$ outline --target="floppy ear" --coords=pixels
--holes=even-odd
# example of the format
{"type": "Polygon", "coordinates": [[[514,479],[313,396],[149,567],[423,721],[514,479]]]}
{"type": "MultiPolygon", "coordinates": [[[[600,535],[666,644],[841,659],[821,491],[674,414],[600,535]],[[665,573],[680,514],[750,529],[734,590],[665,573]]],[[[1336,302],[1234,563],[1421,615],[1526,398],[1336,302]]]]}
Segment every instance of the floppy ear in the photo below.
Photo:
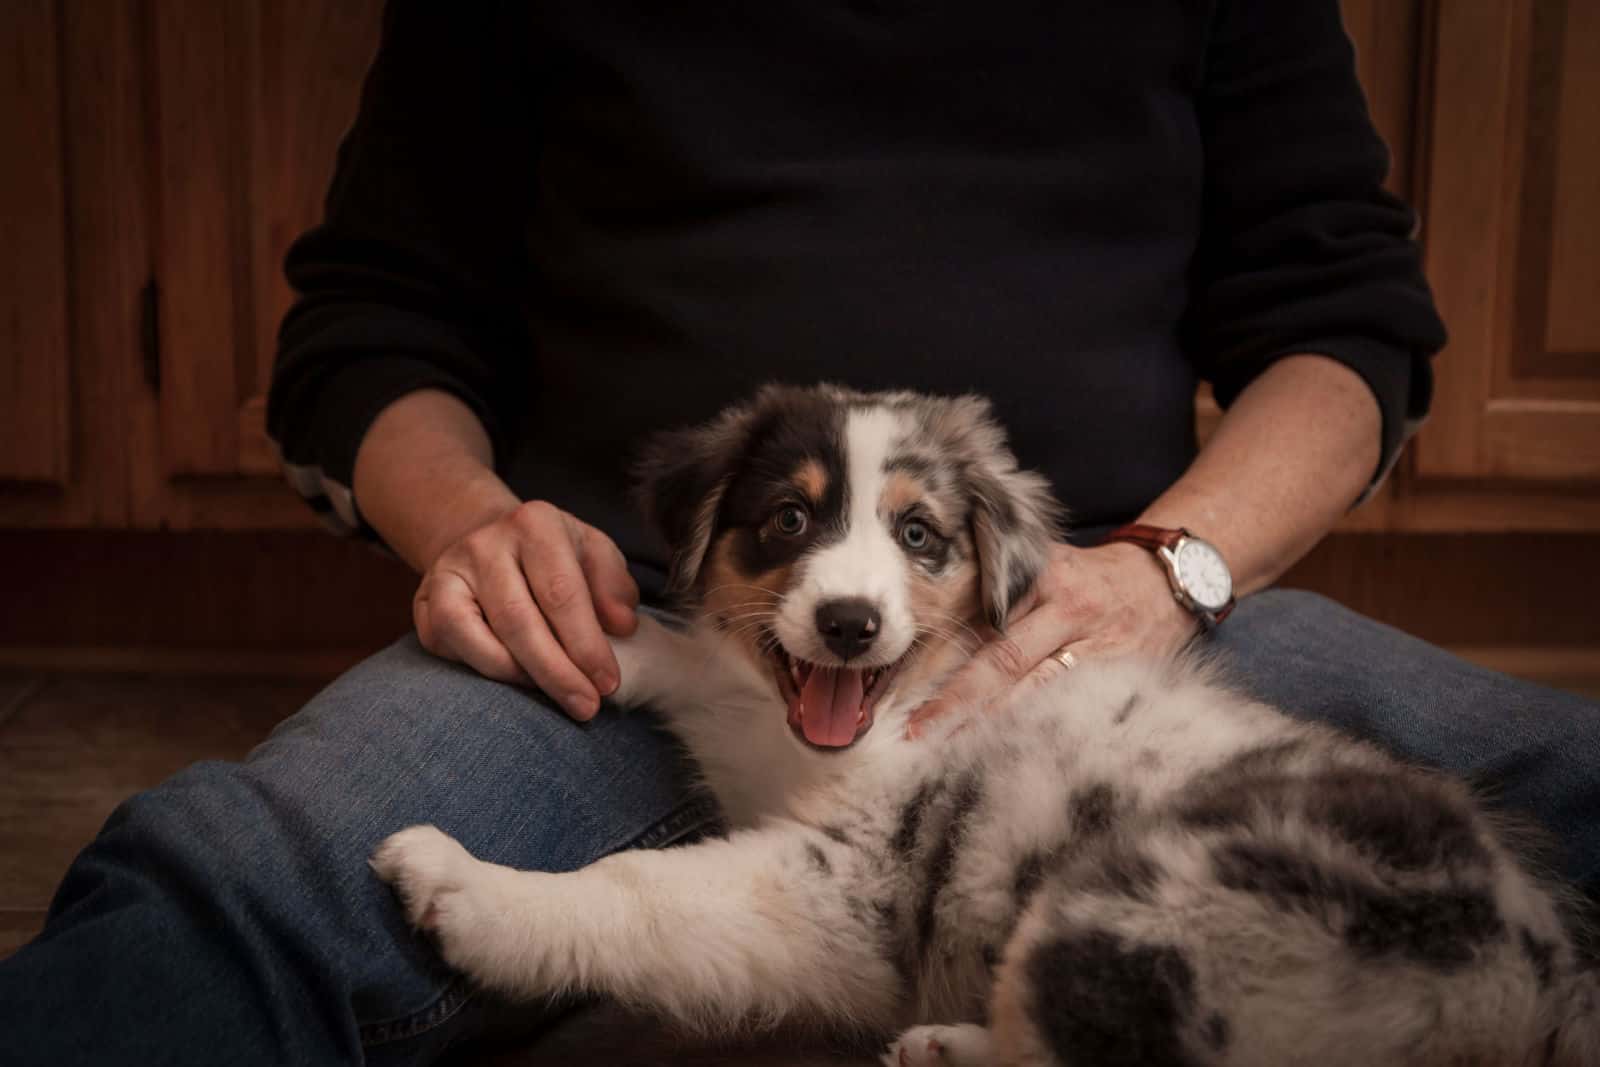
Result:
{"type": "Polygon", "coordinates": [[[1017,470],[1013,461],[1009,470],[981,470],[973,473],[972,529],[978,558],[982,598],[988,621],[996,630],[1003,630],[1012,606],[1030,589],[1048,562],[1050,545],[1057,539],[1060,510],[1044,477],[1033,472],[1017,470]]]}
{"type": "Polygon", "coordinates": [[[724,492],[733,477],[753,420],[749,408],[730,410],[704,426],[658,434],[649,441],[635,470],[635,494],[648,520],[658,529],[670,552],[668,592],[680,597],[690,593],[699,577],[714,532],[724,492]]]}
{"type": "Polygon", "coordinates": [[[1013,605],[1030,589],[1047,564],[1051,545],[1059,539],[1066,512],[1054,498],[1048,479],[1035,472],[1020,470],[986,399],[971,396],[955,399],[948,410],[946,427],[954,431],[966,461],[966,477],[970,499],[971,528],[978,559],[982,602],[988,622],[1001,631],[1013,605]]]}

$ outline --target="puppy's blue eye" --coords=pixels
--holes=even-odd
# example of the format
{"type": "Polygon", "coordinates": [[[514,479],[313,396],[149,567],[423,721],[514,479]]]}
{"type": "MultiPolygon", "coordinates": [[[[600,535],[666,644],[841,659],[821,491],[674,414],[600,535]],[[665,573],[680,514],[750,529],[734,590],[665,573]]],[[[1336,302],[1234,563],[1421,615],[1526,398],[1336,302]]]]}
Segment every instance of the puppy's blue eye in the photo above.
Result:
{"type": "Polygon", "coordinates": [[[807,523],[807,516],[803,509],[795,505],[789,505],[778,511],[774,517],[774,528],[780,533],[786,536],[797,536],[805,530],[807,523]]]}
{"type": "Polygon", "coordinates": [[[913,550],[920,550],[927,547],[931,536],[928,527],[921,522],[913,521],[905,524],[901,529],[900,538],[903,545],[907,548],[913,550]]]}

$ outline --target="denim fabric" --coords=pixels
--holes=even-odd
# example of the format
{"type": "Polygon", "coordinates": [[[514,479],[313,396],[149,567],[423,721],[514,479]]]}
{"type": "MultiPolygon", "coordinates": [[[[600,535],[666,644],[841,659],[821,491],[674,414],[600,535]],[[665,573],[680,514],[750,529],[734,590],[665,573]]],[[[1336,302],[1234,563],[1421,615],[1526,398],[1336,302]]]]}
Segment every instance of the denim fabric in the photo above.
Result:
{"type": "MultiPolygon", "coordinates": [[[[0,1062],[11,1064],[421,1063],[490,1028],[537,1023],[539,1008],[496,1003],[455,979],[405,926],[389,891],[369,872],[364,859],[383,836],[412,823],[433,822],[457,837],[479,857],[525,869],[570,870],[618,848],[669,844],[715,824],[714,806],[689,788],[690,770],[677,747],[647,715],[606,712],[589,725],[574,724],[530,693],[488,681],[427,656],[409,637],[345,675],[279,728],[241,764],[201,763],[121,806],[66,875],[44,935],[0,965],[0,1062]]],[[[1271,592],[1247,599],[1209,642],[1245,687],[1300,714],[1324,719],[1417,760],[1469,774],[1496,787],[1502,804],[1535,814],[1562,837],[1567,872],[1595,891],[1600,864],[1600,709],[1576,698],[1495,675],[1307,593],[1271,592]]]]}

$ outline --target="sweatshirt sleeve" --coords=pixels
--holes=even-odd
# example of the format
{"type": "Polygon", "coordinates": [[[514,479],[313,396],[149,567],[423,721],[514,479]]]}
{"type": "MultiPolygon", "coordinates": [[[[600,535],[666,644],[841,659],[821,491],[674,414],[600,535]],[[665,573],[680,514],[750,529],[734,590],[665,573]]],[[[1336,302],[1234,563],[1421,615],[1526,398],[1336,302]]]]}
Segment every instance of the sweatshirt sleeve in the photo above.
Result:
{"type": "Polygon", "coordinates": [[[292,244],[284,268],[298,298],[282,322],[268,400],[267,427],[289,480],[334,531],[372,536],[350,491],[357,448],[378,413],[405,393],[434,387],[455,394],[477,414],[502,457],[515,397],[530,377],[525,318],[527,157],[534,134],[529,94],[508,48],[526,28],[504,24],[499,4],[443,4],[428,0],[393,0],[387,5],[380,47],[366,78],[357,117],[340,148],[323,221],[292,244]]]}
{"type": "Polygon", "coordinates": [[[1446,336],[1421,270],[1415,213],[1381,186],[1389,164],[1386,148],[1372,125],[1335,0],[1219,0],[1207,49],[1198,112],[1206,162],[1203,229],[1192,266],[1190,309],[1183,324],[1184,342],[1224,408],[1274,360],[1297,352],[1325,355],[1355,370],[1371,389],[1382,414],[1381,458],[1371,484],[1379,483],[1428,411],[1432,389],[1431,358],[1446,336]]]}

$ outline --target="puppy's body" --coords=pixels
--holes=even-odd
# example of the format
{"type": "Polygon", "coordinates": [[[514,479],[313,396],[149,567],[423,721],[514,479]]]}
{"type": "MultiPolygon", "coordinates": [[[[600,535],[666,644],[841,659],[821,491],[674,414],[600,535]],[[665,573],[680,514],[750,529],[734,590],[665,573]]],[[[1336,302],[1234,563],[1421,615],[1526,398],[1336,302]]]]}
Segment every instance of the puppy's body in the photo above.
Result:
{"type": "Polygon", "coordinates": [[[535,998],[574,988],[618,997],[703,1028],[726,1029],[781,1018],[807,1018],[827,1027],[900,1034],[888,1062],[978,1064],[1595,1063],[1594,980],[1580,971],[1550,895],[1523,871],[1461,786],[1232,694],[1183,664],[1093,663],[1037,675],[1032,691],[998,716],[954,716],[922,742],[903,741],[904,719],[972,649],[982,617],[998,623],[1042,563],[1049,521],[1040,485],[1016,469],[982,407],[896,395],[879,398],[822,390],[772,393],[688,440],[651,472],[654,491],[684,513],[662,516],[697,611],[682,633],[650,622],[616,646],[624,680],[617,702],[656,708],[689,747],[735,828],[728,838],[660,852],[625,852],[568,875],[516,872],[477,862],[439,832],[420,827],[390,838],[374,861],[453,964],[494,988],[535,998]],[[782,511],[798,488],[807,522],[782,511]]]}

